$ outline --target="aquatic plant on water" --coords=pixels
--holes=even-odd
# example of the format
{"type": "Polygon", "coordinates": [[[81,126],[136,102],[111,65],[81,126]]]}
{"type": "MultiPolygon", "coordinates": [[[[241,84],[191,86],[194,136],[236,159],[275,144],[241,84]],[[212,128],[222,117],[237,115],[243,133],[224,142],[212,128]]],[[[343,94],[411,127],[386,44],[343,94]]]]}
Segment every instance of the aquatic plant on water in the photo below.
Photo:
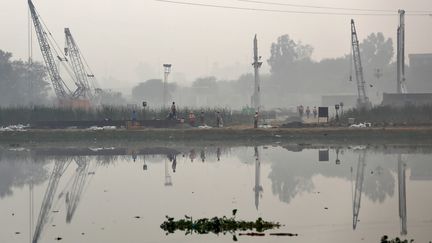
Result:
{"type": "Polygon", "coordinates": [[[261,218],[259,218],[255,221],[251,221],[237,220],[235,217],[237,210],[233,210],[233,214],[232,217],[228,217],[224,216],[223,217],[203,218],[195,220],[192,217],[185,215],[184,219],[176,220],[172,217],[166,216],[166,221],[163,222],[160,227],[165,231],[167,235],[174,232],[179,231],[185,231],[186,235],[194,233],[201,234],[206,234],[211,233],[218,234],[222,233],[223,234],[230,233],[234,235],[237,231],[252,231],[263,232],[267,230],[278,228],[281,226],[278,222],[273,222],[265,221],[261,218]]]}
{"type": "Polygon", "coordinates": [[[397,237],[393,239],[388,239],[390,238],[386,235],[383,235],[381,239],[381,243],[413,243],[414,241],[413,239],[409,240],[407,239],[403,239],[405,240],[398,238],[400,237],[397,237]]]}

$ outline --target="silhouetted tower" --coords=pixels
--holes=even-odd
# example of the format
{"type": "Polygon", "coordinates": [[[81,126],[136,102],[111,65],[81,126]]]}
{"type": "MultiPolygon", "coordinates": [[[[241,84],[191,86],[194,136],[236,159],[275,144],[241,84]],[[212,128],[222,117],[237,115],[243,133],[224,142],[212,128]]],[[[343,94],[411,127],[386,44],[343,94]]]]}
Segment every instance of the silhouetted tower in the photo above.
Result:
{"type": "Polygon", "coordinates": [[[167,107],[168,89],[168,77],[171,72],[171,69],[172,65],[170,64],[163,64],[164,69],[164,73],[163,90],[163,108],[165,108],[167,107]]]}
{"type": "Polygon", "coordinates": [[[254,61],[252,64],[254,67],[254,81],[255,79],[254,86],[254,92],[252,96],[252,107],[256,110],[254,111],[259,111],[261,107],[261,97],[260,82],[259,69],[262,65],[262,62],[260,61],[261,57],[258,54],[258,44],[257,35],[255,35],[254,40],[254,61]]]}
{"type": "Polygon", "coordinates": [[[255,152],[254,157],[255,155],[255,185],[254,189],[255,195],[255,204],[257,210],[259,206],[259,200],[262,195],[263,189],[260,182],[260,165],[261,161],[259,153],[258,147],[254,147],[255,152]]]}
{"type": "Polygon", "coordinates": [[[407,93],[406,81],[405,76],[405,11],[403,10],[399,10],[399,25],[397,31],[397,93],[407,93]]]}

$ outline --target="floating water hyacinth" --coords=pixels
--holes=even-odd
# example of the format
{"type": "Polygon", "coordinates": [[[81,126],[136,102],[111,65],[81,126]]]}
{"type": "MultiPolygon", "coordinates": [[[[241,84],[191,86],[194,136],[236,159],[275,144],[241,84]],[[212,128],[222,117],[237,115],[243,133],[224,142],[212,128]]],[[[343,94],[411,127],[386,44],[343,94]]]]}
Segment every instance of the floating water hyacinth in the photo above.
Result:
{"type": "Polygon", "coordinates": [[[233,211],[233,216],[229,218],[225,216],[222,217],[205,218],[195,220],[191,217],[186,215],[184,219],[176,220],[174,218],[166,216],[166,221],[162,223],[160,227],[168,234],[173,233],[178,230],[181,231],[185,231],[186,235],[194,233],[201,234],[206,234],[211,233],[218,234],[222,233],[224,234],[229,233],[233,234],[238,231],[252,231],[263,232],[270,229],[278,228],[282,225],[276,222],[265,221],[261,218],[259,218],[255,221],[250,221],[238,220],[234,217],[237,211],[235,208],[233,211]]]}

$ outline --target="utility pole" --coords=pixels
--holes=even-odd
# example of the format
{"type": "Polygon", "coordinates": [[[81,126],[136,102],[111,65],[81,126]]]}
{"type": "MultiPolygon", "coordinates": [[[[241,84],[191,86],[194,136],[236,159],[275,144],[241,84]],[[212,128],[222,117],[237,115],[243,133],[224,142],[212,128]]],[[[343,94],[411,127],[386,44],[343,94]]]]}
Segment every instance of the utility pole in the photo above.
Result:
{"type": "Polygon", "coordinates": [[[407,93],[407,90],[405,80],[405,12],[404,10],[400,10],[398,11],[399,15],[399,25],[397,31],[397,93],[401,94],[402,93],[407,93]]]}
{"type": "Polygon", "coordinates": [[[254,67],[254,79],[255,77],[254,92],[252,98],[252,107],[256,110],[254,111],[259,112],[261,105],[260,80],[259,73],[259,69],[262,65],[262,62],[260,61],[261,57],[259,56],[258,55],[258,44],[257,35],[255,35],[254,40],[254,61],[252,64],[254,67]]]}
{"type": "Polygon", "coordinates": [[[163,64],[164,69],[164,73],[163,90],[163,108],[165,109],[167,107],[168,87],[168,77],[171,72],[171,69],[172,65],[170,64],[163,64]]]}

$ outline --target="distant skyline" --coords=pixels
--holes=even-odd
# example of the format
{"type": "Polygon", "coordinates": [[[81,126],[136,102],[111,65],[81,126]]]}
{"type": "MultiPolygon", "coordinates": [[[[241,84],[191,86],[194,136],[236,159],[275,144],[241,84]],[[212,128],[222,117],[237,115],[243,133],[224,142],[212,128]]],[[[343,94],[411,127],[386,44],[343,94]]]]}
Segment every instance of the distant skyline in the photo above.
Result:
{"type": "MultiPolygon", "coordinates": [[[[268,60],[271,45],[280,35],[289,34],[292,39],[314,46],[313,60],[318,60],[342,56],[350,52],[350,19],[355,18],[359,37],[362,41],[370,32],[383,32],[386,37],[391,37],[396,47],[396,30],[398,23],[397,9],[416,10],[432,10],[431,0],[408,1],[404,0],[361,0],[309,0],[305,1],[263,0],[265,2],[272,2],[354,8],[385,9],[395,9],[395,16],[351,16],[317,15],[265,12],[178,5],[150,0],[125,0],[121,1],[107,0],[33,0],[36,7],[60,46],[64,45],[63,27],[70,28],[95,74],[100,80],[104,77],[111,77],[121,83],[101,83],[101,87],[120,88],[123,92],[140,82],[137,68],[141,63],[152,69],[149,73],[154,78],[162,78],[162,63],[173,63],[173,74],[178,73],[180,84],[188,84],[197,77],[217,74],[226,78],[235,78],[246,71],[252,72],[252,43],[254,34],[258,34],[260,54],[264,60],[268,60]],[[158,77],[158,66],[160,73],[158,77]]],[[[27,59],[28,17],[27,1],[3,0],[0,4],[0,29],[2,29],[0,48],[13,53],[15,59],[27,59]]],[[[429,30],[432,23],[432,16],[406,16],[406,54],[417,53],[432,53],[432,34],[429,30]]],[[[181,2],[189,2],[251,8],[310,11],[329,11],[319,9],[299,8],[251,3],[234,0],[177,0],[181,2]]],[[[33,33],[34,59],[42,60],[37,42],[33,33]]],[[[268,71],[268,64],[264,62],[263,72],[268,71]]],[[[331,12],[349,12],[351,11],[333,10],[331,12]]]]}

